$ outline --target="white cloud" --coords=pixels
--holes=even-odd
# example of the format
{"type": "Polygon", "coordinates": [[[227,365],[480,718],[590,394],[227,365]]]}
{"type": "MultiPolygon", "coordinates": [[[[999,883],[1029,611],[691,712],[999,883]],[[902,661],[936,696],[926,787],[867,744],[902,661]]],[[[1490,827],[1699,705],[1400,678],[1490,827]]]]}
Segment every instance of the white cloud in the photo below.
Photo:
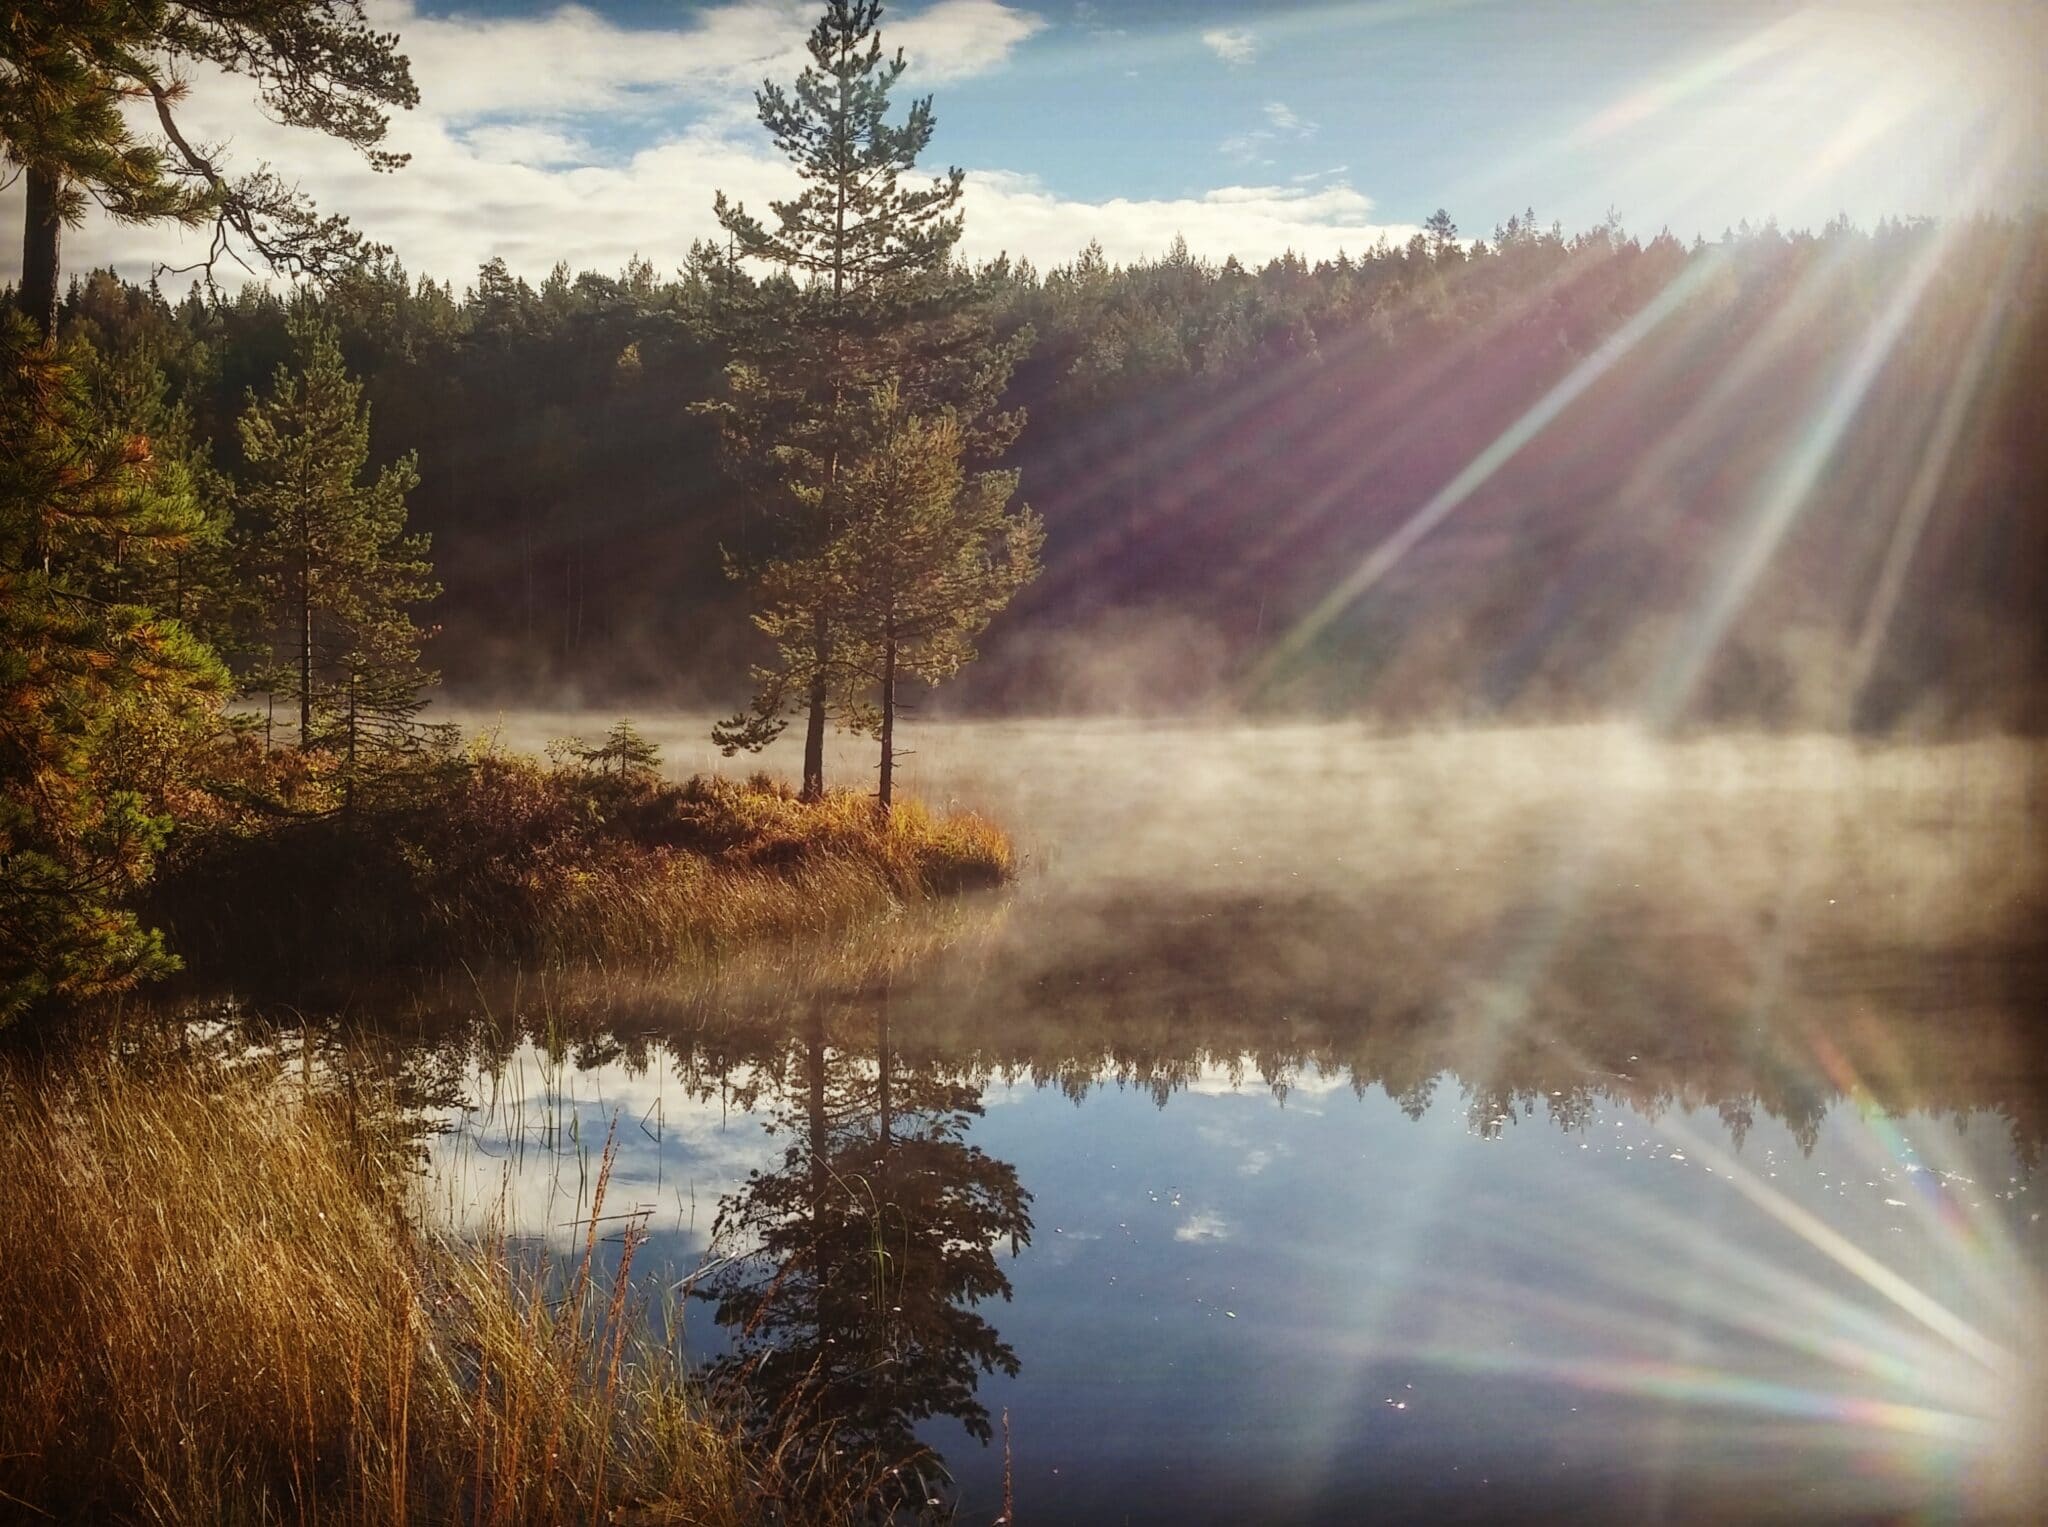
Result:
{"type": "Polygon", "coordinates": [[[1226,1220],[1216,1213],[1205,1211],[1192,1214],[1173,1232],[1176,1242],[1197,1243],[1230,1239],[1232,1229],[1226,1220]]]}
{"type": "Polygon", "coordinates": [[[1275,101],[1265,104],[1263,111],[1275,131],[1303,136],[1312,135],[1316,130],[1314,124],[1306,122],[1284,103],[1275,101]]]}
{"type": "Polygon", "coordinates": [[[1318,130],[1317,124],[1302,117],[1284,102],[1270,101],[1261,108],[1265,124],[1224,139],[1218,147],[1225,156],[1244,163],[1272,164],[1268,150],[1283,143],[1304,142],[1313,138],[1318,130]]]}
{"type": "MultiPolygon", "coordinates": [[[[227,142],[234,165],[284,165],[325,210],[344,213],[371,238],[391,245],[410,271],[463,284],[491,257],[536,280],[559,258],[575,269],[617,270],[634,254],[672,271],[695,239],[715,233],[710,204],[719,189],[757,208],[795,188],[793,176],[752,119],[750,89],[764,74],[790,75],[811,7],[802,0],[740,0],[666,31],[629,30],[576,6],[526,18],[416,17],[404,3],[377,6],[374,24],[400,31],[423,96],[422,108],[393,118],[390,146],[413,156],[398,174],[373,174],[351,150],[319,135],[269,122],[239,79],[196,77],[187,116],[200,137],[227,142]]],[[[1313,258],[1413,232],[1372,222],[1372,200],[1343,183],[1226,186],[1193,196],[1085,201],[1062,196],[1031,175],[988,167],[968,174],[966,255],[981,259],[1003,251],[1045,266],[1068,261],[1093,238],[1118,262],[1158,255],[1181,233],[1202,254],[1262,260],[1290,248],[1313,258]]],[[[990,70],[1043,23],[1034,15],[992,0],[940,0],[890,24],[884,36],[907,47],[926,79],[990,70]]],[[[93,216],[64,240],[69,270],[109,264],[140,280],[158,260],[172,267],[198,258],[205,240],[162,227],[126,228],[93,216]]],[[[0,195],[0,281],[19,267],[20,186],[0,195]]]]}
{"type": "MultiPolygon", "coordinates": [[[[646,1211],[648,1230],[682,1232],[693,1251],[705,1245],[721,1198],[743,1189],[751,1172],[772,1167],[781,1147],[753,1115],[729,1110],[720,1098],[699,1098],[656,1065],[638,1076],[614,1065],[594,1073],[550,1066],[532,1043],[522,1043],[507,1060],[500,1087],[480,1070],[466,1078],[469,1097],[492,1102],[447,1120],[456,1127],[429,1141],[429,1172],[420,1187],[425,1207],[462,1233],[479,1234],[497,1220],[508,1233],[541,1241],[559,1253],[581,1246],[586,1231],[591,1181],[576,1150],[545,1144],[569,1114],[576,1118],[583,1141],[601,1141],[616,1122],[618,1157],[607,1194],[608,1211],[646,1211]]],[[[754,1079],[742,1071],[729,1079],[736,1087],[754,1079]]]]}
{"type": "Polygon", "coordinates": [[[1215,28],[1203,32],[1200,39],[1218,58],[1232,65],[1246,65],[1256,56],[1259,44],[1255,34],[1249,28],[1215,28]]]}
{"type": "MultiPolygon", "coordinates": [[[[419,16],[409,0],[382,0],[372,8],[378,29],[398,31],[428,111],[454,118],[658,110],[705,95],[750,90],[764,78],[791,78],[807,61],[803,44],[816,8],[805,0],[738,0],[696,13],[687,25],[630,29],[574,3],[529,17],[419,16]]],[[[883,33],[886,45],[903,49],[919,81],[959,80],[999,67],[1012,50],[1044,27],[1042,18],[994,0],[940,0],[909,15],[889,17],[883,33]]]]}
{"type": "Polygon", "coordinates": [[[1041,263],[1066,259],[1093,238],[1113,261],[1128,261],[1160,254],[1181,234],[1194,251],[1218,260],[1227,255],[1263,260],[1290,249],[1313,259],[1368,248],[1383,236],[1402,243],[1414,230],[1406,225],[1379,224],[1371,220],[1372,199],[1343,184],[1315,188],[1264,185],[1223,187],[1193,197],[1085,202],[1061,198],[1041,188],[1033,178],[992,170],[969,176],[968,252],[987,253],[1001,247],[1041,263]]]}
{"type": "Polygon", "coordinates": [[[924,10],[886,28],[887,41],[904,49],[912,75],[919,80],[941,82],[988,72],[1000,66],[1014,49],[1045,28],[1043,18],[991,0],[940,0],[924,10]]]}
{"type": "Polygon", "coordinates": [[[588,162],[592,152],[582,141],[555,129],[524,123],[489,123],[468,130],[461,136],[469,150],[486,162],[544,167],[588,162]]]}

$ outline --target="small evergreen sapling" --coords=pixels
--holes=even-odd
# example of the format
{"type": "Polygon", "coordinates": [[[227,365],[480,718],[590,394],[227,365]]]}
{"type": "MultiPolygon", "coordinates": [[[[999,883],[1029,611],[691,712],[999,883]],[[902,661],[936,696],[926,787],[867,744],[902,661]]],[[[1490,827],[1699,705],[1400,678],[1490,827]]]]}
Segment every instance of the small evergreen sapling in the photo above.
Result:
{"type": "Polygon", "coordinates": [[[660,756],[658,748],[644,739],[628,718],[620,718],[609,730],[602,744],[591,745],[578,738],[567,739],[564,749],[567,754],[599,773],[623,778],[631,776],[653,776],[659,772],[660,756]]]}

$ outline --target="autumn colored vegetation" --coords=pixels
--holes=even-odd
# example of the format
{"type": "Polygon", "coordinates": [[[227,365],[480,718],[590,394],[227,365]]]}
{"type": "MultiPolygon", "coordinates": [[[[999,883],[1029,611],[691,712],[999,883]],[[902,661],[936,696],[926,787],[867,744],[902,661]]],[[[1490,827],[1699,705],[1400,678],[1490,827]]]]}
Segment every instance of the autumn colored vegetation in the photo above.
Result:
{"type": "Polygon", "coordinates": [[[104,1055],[88,1062],[0,1067],[0,1219],[27,1254],[0,1256],[0,1368],[9,1378],[0,1410],[0,1513],[71,1522],[497,1523],[602,1520],[719,1524],[757,1519],[750,1497],[768,1477],[741,1460],[728,1428],[705,1408],[631,1289],[634,1236],[609,1263],[592,1255],[605,1205],[600,1181],[578,1260],[554,1267],[500,1235],[463,1243],[443,1233],[421,1207],[379,1100],[288,1076],[276,1062],[104,1055]]]}
{"type": "Polygon", "coordinates": [[[191,838],[164,868],[150,912],[197,973],[324,970],[495,955],[689,962],[767,938],[828,930],[907,899],[997,885],[1014,871],[1012,843],[996,825],[969,812],[935,813],[912,801],[883,814],[869,795],[839,790],[809,801],[767,776],[666,781],[646,768],[614,771],[487,751],[422,765],[370,806],[294,817],[243,813],[191,838]]]}

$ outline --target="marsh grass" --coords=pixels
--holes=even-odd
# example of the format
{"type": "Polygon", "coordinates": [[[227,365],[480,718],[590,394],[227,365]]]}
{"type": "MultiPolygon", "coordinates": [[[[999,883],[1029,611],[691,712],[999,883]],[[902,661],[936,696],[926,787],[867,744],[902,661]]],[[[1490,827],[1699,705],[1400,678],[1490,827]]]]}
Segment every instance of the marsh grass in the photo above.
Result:
{"type": "Polygon", "coordinates": [[[498,956],[692,963],[764,940],[827,932],[902,903],[1000,884],[1015,872],[1012,844],[997,826],[969,812],[936,813],[911,800],[884,814],[865,794],[835,793],[810,803],[764,775],[742,782],[704,775],[678,784],[647,776],[609,776],[492,754],[437,773],[377,809],[297,821],[226,824],[182,847],[159,882],[150,913],[196,970],[242,976],[258,968],[303,969],[498,956]]]}
{"type": "Polygon", "coordinates": [[[741,1522],[777,1495],[773,1456],[750,1459],[700,1399],[632,1293],[639,1223],[604,1212],[612,1152],[606,1149],[573,1271],[524,1254],[500,1233],[462,1242],[425,1222],[418,1195],[367,1101],[261,1065],[188,1058],[148,1063],[105,1057],[0,1071],[0,1219],[9,1241],[0,1274],[0,1516],[81,1521],[276,1523],[741,1522]]]}

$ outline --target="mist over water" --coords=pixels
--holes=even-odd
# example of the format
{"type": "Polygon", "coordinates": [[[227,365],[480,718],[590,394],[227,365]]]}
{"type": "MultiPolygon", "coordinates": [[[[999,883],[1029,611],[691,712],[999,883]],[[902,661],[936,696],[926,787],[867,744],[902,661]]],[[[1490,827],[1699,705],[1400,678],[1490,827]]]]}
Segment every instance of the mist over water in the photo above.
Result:
{"type": "MultiPolygon", "coordinates": [[[[503,1211],[530,1233],[572,1240],[595,1143],[617,1131],[616,1192],[647,1214],[655,1258],[679,1284],[677,1339],[714,1373],[756,1372],[724,1315],[777,1288],[772,1246],[795,1212],[777,1187],[822,1135],[867,1178],[955,1184],[927,1205],[998,1204],[1005,1172],[1030,1196],[1015,1255],[1002,1231],[978,1299],[937,1281],[852,1315],[838,1337],[804,1328],[823,1354],[872,1317],[908,1384],[943,1349],[978,1381],[874,1402],[943,1456],[963,1521],[993,1519],[1002,1501],[1003,1447],[976,1440],[1007,1410],[1018,1512],[1063,1521],[1490,1517],[1497,1509],[1610,1520],[2014,1513],[2036,1500],[2048,1077],[2033,1019],[2041,975],[2043,752],[2014,741],[1877,749],[1834,738],[1726,736],[1660,741],[1623,725],[1380,736],[1364,728],[1015,721],[918,726],[906,773],[925,798],[983,809],[1016,828],[1028,867],[1014,892],[896,918],[842,968],[706,993],[620,974],[478,983],[498,1036],[464,1060],[464,1104],[435,1148],[436,1191],[472,1221],[503,1211]]],[[[703,718],[635,715],[673,773],[752,767],[716,759],[703,718]]],[[[601,731],[609,715],[464,715],[518,748],[601,731]]],[[[856,787],[873,765],[866,744],[842,738],[827,780],[856,787]]]]}

